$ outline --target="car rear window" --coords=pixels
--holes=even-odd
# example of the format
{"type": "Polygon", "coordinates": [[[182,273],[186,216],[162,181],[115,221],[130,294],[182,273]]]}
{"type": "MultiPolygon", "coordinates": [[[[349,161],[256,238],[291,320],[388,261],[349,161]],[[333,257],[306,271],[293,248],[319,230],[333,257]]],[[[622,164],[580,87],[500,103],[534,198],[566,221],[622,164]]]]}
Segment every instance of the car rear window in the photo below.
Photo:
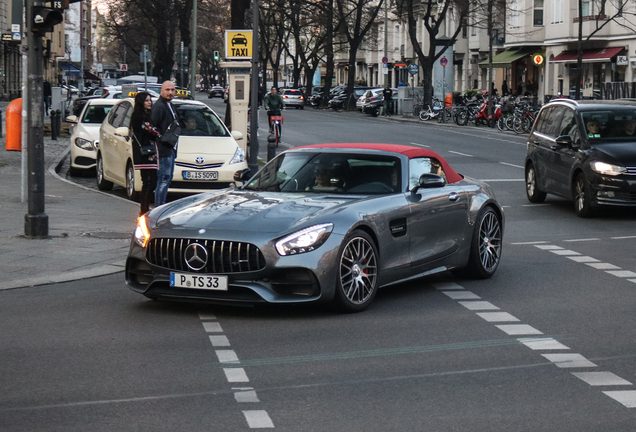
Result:
{"type": "Polygon", "coordinates": [[[293,95],[300,96],[303,94],[298,90],[284,90],[284,94],[287,95],[293,95]]]}

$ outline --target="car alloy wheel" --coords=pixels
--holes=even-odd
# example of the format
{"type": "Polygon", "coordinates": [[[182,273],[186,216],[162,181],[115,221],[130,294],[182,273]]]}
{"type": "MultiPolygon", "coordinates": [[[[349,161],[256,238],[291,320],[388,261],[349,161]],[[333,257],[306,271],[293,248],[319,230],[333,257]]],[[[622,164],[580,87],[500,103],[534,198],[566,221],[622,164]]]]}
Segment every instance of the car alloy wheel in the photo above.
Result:
{"type": "Polygon", "coordinates": [[[476,221],[472,240],[468,265],[460,271],[460,274],[475,278],[482,279],[491,277],[495,272],[498,267],[500,261],[502,249],[502,228],[500,218],[492,207],[485,207],[480,213],[476,221]]]}
{"type": "Polygon", "coordinates": [[[372,239],[364,231],[355,231],[346,238],[340,254],[337,289],[335,298],[337,306],[342,310],[349,312],[356,312],[361,311],[367,307],[376,295],[378,279],[378,265],[376,248],[372,239]]]}
{"type": "Polygon", "coordinates": [[[528,200],[533,203],[540,203],[544,201],[546,197],[546,193],[541,191],[538,189],[536,171],[533,165],[530,163],[526,169],[526,189],[528,200]]]}
{"type": "Polygon", "coordinates": [[[575,212],[578,216],[583,218],[593,216],[593,210],[590,201],[590,196],[589,187],[586,179],[584,173],[579,173],[576,178],[575,183],[575,195],[575,200],[574,204],[575,208],[575,212]]]}
{"type": "Polygon", "coordinates": [[[104,179],[103,160],[100,153],[99,155],[98,153],[96,161],[96,177],[98,189],[103,191],[107,191],[112,189],[113,183],[104,179]]]}

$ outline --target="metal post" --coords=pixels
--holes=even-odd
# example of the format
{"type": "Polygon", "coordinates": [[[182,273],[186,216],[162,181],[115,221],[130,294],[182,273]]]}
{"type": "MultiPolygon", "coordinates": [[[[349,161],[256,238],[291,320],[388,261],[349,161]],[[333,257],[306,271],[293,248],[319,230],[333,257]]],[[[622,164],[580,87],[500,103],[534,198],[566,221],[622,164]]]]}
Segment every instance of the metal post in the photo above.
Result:
{"type": "MultiPolygon", "coordinates": [[[[384,57],[388,57],[388,0],[385,0],[384,7],[384,57]]],[[[386,87],[388,84],[388,73],[384,75],[384,86],[386,87]]]]}
{"type": "Polygon", "coordinates": [[[258,50],[259,44],[259,4],[258,0],[253,0],[253,35],[251,85],[251,97],[250,101],[251,107],[250,132],[250,153],[248,163],[250,170],[254,173],[258,171],[258,152],[259,148],[258,135],[258,102],[259,80],[258,69],[259,71],[259,54],[258,50]]]}
{"type": "Polygon", "coordinates": [[[191,56],[190,86],[190,91],[192,96],[195,97],[196,87],[196,66],[197,44],[197,0],[193,0],[193,14],[192,37],[192,46],[190,54],[191,56]]]}
{"type": "Polygon", "coordinates": [[[78,97],[80,97],[84,91],[84,60],[85,50],[84,27],[84,18],[83,20],[84,3],[80,1],[79,5],[80,35],[80,58],[81,56],[80,65],[80,76],[78,82],[78,97]]]}
{"type": "Polygon", "coordinates": [[[43,120],[43,71],[42,38],[39,33],[34,33],[30,27],[33,22],[33,9],[35,0],[29,0],[26,4],[26,14],[29,27],[26,31],[28,43],[28,75],[27,88],[29,95],[29,102],[27,108],[28,130],[28,212],[25,216],[25,236],[31,238],[48,238],[48,217],[44,212],[45,203],[44,166],[43,120]]]}

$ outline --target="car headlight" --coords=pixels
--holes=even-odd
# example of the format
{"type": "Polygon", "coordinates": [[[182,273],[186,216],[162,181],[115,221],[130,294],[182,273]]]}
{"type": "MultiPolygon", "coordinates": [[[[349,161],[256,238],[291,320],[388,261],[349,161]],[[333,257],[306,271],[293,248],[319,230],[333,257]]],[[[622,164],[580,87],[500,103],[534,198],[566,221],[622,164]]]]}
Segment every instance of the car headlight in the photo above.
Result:
{"type": "Polygon", "coordinates": [[[626,168],[621,166],[614,165],[599,161],[592,161],[591,166],[592,170],[598,173],[606,175],[615,176],[622,174],[626,172],[626,168]]]}
{"type": "Polygon", "coordinates": [[[137,225],[134,235],[135,240],[140,246],[145,248],[150,237],[150,236],[145,215],[143,215],[138,218],[137,225]]]}
{"type": "Polygon", "coordinates": [[[233,157],[229,163],[229,164],[233,164],[245,162],[245,153],[242,148],[238,147],[233,157]]]}
{"type": "Polygon", "coordinates": [[[287,236],[276,242],[276,249],[280,255],[284,256],[289,255],[293,255],[313,251],[324,243],[329,236],[333,228],[333,223],[328,223],[309,227],[287,236]]]}
{"type": "Polygon", "coordinates": [[[80,148],[84,150],[94,150],[95,148],[92,141],[90,141],[80,137],[75,138],[75,145],[80,148]]]}

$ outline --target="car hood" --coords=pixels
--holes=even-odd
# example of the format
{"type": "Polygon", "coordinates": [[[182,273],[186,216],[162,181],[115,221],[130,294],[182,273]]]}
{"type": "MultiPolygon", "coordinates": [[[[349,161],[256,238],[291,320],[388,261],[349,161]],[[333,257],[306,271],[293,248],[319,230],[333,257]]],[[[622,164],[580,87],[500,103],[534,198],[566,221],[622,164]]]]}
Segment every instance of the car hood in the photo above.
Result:
{"type": "Polygon", "coordinates": [[[160,229],[213,229],[217,231],[241,231],[278,233],[283,234],[312,224],[312,219],[318,223],[325,222],[324,217],[337,212],[353,201],[357,201],[361,197],[343,197],[324,195],[293,193],[254,192],[235,190],[229,190],[221,193],[201,195],[196,199],[176,202],[169,204],[157,220],[155,226],[160,229]]]}
{"type": "Polygon", "coordinates": [[[84,138],[88,138],[91,140],[99,140],[100,131],[101,123],[89,124],[79,123],[75,128],[73,135],[76,136],[80,136],[84,138]]]}
{"type": "MultiPolygon", "coordinates": [[[[188,136],[180,136],[178,146],[178,159],[181,159],[181,156],[203,156],[207,158],[213,159],[219,156],[225,156],[221,158],[223,160],[234,155],[238,146],[235,140],[231,137],[188,136]]],[[[188,160],[192,158],[187,157],[188,160]]]]}
{"type": "Polygon", "coordinates": [[[594,149],[593,156],[605,162],[628,167],[636,167],[636,143],[632,142],[622,142],[618,143],[606,143],[595,146],[594,149]]]}

